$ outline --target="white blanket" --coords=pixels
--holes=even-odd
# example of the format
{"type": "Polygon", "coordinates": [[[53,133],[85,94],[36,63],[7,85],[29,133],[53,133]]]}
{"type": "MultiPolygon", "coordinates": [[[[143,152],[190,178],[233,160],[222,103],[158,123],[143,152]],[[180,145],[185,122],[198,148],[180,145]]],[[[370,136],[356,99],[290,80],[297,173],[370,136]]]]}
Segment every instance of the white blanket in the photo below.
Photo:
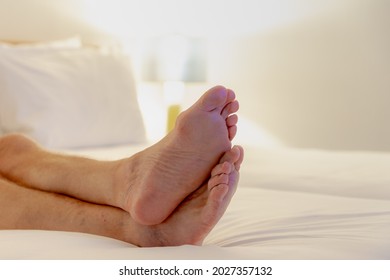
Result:
{"type": "MultiPolygon", "coordinates": [[[[130,244],[104,237],[78,233],[43,231],[16,231],[6,230],[0,231],[0,259],[390,259],[390,160],[390,154],[359,152],[330,152],[311,150],[296,150],[290,149],[268,150],[249,146],[246,150],[246,158],[242,168],[241,177],[238,190],[225,215],[206,239],[203,246],[188,246],[157,248],[138,248],[130,244]]],[[[143,147],[137,146],[76,151],[70,152],[100,159],[115,159],[130,155],[143,147]]]]}

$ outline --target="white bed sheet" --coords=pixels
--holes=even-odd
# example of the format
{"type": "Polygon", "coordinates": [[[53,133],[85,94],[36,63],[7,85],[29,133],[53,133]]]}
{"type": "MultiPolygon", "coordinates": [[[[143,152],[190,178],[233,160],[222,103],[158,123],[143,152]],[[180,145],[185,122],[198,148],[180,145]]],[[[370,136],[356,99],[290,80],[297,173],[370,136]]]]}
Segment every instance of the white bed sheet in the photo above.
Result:
{"type": "MultiPolygon", "coordinates": [[[[238,190],[225,215],[206,239],[203,246],[187,246],[156,248],[138,248],[130,244],[104,237],[78,233],[43,231],[0,231],[0,259],[390,259],[390,173],[390,154],[361,152],[330,152],[311,150],[297,150],[289,149],[267,150],[256,147],[247,147],[238,190]]],[[[140,150],[142,146],[129,146],[88,150],[70,151],[74,154],[85,155],[100,159],[117,159],[140,150]]]]}

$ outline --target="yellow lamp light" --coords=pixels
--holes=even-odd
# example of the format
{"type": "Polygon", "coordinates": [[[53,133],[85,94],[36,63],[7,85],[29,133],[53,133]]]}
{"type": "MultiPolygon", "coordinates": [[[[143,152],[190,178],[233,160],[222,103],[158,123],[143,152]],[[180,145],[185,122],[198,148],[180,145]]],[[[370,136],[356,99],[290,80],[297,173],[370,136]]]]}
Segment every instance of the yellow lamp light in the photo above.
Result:
{"type": "Polygon", "coordinates": [[[204,44],[203,40],[196,38],[191,38],[175,35],[158,38],[150,39],[143,64],[143,70],[142,75],[144,80],[162,82],[164,98],[167,109],[167,133],[174,127],[177,117],[181,110],[181,106],[184,96],[186,83],[203,82],[206,80],[206,69],[204,44]]]}

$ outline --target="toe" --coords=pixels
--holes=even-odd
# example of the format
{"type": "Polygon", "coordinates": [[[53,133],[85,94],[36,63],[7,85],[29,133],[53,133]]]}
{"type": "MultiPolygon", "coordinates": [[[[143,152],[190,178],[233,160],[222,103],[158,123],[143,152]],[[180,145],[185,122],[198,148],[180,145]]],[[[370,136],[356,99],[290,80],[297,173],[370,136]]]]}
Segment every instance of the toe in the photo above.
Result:
{"type": "Polygon", "coordinates": [[[237,184],[233,184],[232,185],[230,181],[228,184],[220,184],[216,186],[209,191],[209,196],[205,207],[203,210],[203,222],[209,225],[215,225],[223,215],[227,208],[236,190],[237,184]]]}
{"type": "Polygon", "coordinates": [[[229,97],[229,92],[225,87],[221,86],[216,86],[210,89],[202,96],[197,104],[203,112],[204,111],[209,112],[221,107],[224,107],[229,97]]]}
{"type": "Polygon", "coordinates": [[[225,153],[220,160],[220,163],[227,162],[231,163],[235,163],[240,157],[240,146],[234,146],[232,149],[226,152],[225,153]]]}
{"type": "Polygon", "coordinates": [[[222,184],[228,184],[229,180],[229,175],[227,174],[220,174],[218,175],[213,177],[209,180],[208,185],[208,189],[211,190],[216,187],[222,184]]]}
{"type": "Polygon", "coordinates": [[[233,140],[237,133],[237,126],[233,125],[235,126],[228,127],[228,136],[230,141],[233,140]]]}
{"type": "Polygon", "coordinates": [[[234,99],[235,101],[236,96],[233,90],[229,89],[227,89],[227,93],[228,95],[227,99],[227,103],[232,102],[234,99]]]}
{"type": "Polygon", "coordinates": [[[211,177],[218,176],[216,175],[223,174],[229,174],[232,170],[232,164],[226,161],[222,163],[215,166],[211,172],[211,177]]]}
{"type": "Polygon", "coordinates": [[[229,185],[227,184],[219,184],[219,185],[214,187],[210,192],[208,201],[212,203],[216,203],[219,205],[223,200],[229,191],[229,185]]]}
{"type": "Polygon", "coordinates": [[[238,121],[238,116],[234,114],[226,118],[226,125],[229,127],[237,125],[238,121]]]}
{"type": "Polygon", "coordinates": [[[242,146],[237,145],[233,147],[236,148],[239,150],[239,156],[237,160],[237,161],[234,162],[234,166],[237,172],[238,171],[239,171],[244,158],[244,150],[242,146]]]}
{"type": "Polygon", "coordinates": [[[230,115],[238,111],[239,109],[239,102],[236,100],[235,100],[228,103],[227,104],[223,109],[221,114],[224,119],[225,119],[230,115]]]}
{"type": "Polygon", "coordinates": [[[226,209],[226,207],[223,202],[225,198],[229,191],[229,186],[226,184],[222,184],[213,188],[209,193],[206,205],[202,212],[202,219],[203,223],[207,226],[212,227],[216,224],[223,214],[226,209]]]}

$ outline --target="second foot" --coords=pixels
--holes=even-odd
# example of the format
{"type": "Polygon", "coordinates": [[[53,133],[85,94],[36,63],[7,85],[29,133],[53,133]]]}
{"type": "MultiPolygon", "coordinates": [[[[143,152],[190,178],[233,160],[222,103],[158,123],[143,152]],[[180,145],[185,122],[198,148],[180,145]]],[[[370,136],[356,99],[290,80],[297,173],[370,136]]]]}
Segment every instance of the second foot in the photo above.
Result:
{"type": "Polygon", "coordinates": [[[129,241],[141,247],[162,246],[177,246],[186,244],[201,245],[208,234],[215,226],[225,212],[236,190],[239,177],[239,170],[243,157],[243,151],[241,147],[234,147],[221,158],[221,162],[214,167],[212,171],[212,175],[207,182],[184,200],[164,222],[158,225],[148,226],[138,224],[131,226],[137,231],[136,238],[129,241]]]}

